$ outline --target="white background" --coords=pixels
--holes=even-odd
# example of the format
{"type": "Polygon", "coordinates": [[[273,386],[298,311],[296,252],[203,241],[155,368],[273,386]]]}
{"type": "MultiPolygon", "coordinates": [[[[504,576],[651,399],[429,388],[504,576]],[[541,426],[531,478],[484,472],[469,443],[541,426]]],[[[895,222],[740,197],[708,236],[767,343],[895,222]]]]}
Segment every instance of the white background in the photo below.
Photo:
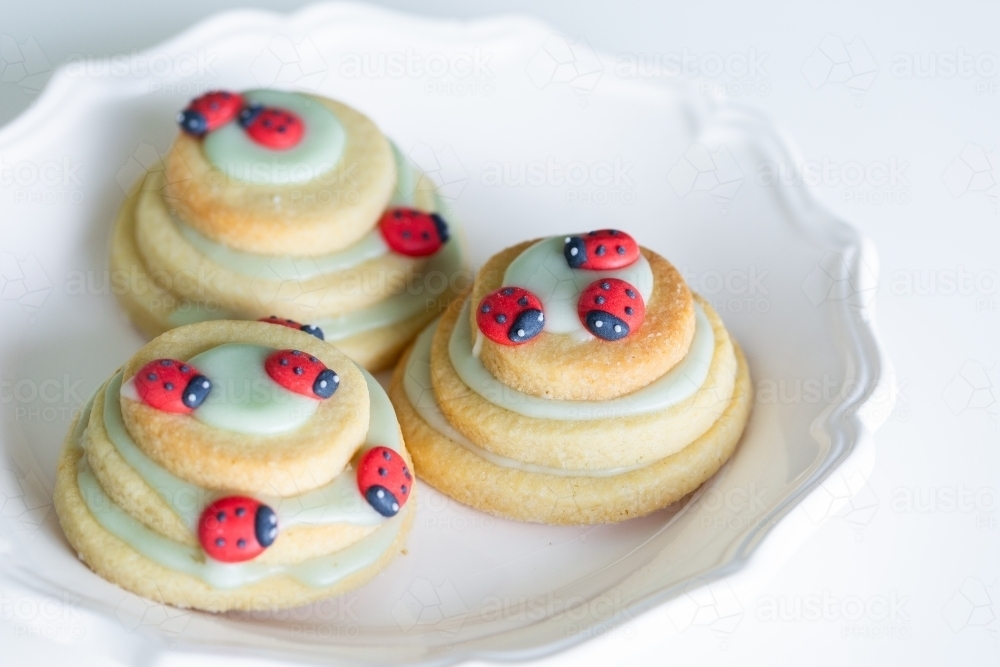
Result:
{"type": "MultiPolygon", "coordinates": [[[[652,75],[670,75],[679,60],[682,75],[763,110],[785,130],[807,168],[815,166],[814,190],[833,212],[859,226],[877,245],[882,265],[877,303],[881,336],[895,367],[900,389],[895,410],[878,434],[875,469],[847,512],[827,522],[760,591],[750,596],[734,591],[739,621],[723,633],[696,622],[682,632],[656,611],[632,621],[607,636],[543,661],[547,665],[664,663],[803,665],[807,664],[999,664],[1000,593],[1000,440],[997,411],[1000,400],[1000,150],[1000,9],[994,3],[972,2],[933,8],[913,4],[771,2],[753,7],[737,2],[666,3],[480,2],[427,1],[384,5],[436,16],[463,18],[509,12],[531,13],[573,39],[582,38],[593,48],[645,66],[652,75]],[[847,45],[847,69],[826,66],[847,45]]],[[[148,48],[220,8],[251,5],[289,11],[301,2],[207,3],[181,0],[155,6],[136,2],[64,3],[0,1],[0,123],[6,123],[29,106],[52,69],[71,58],[110,55],[148,48]]],[[[58,645],[28,636],[0,612],[0,661],[4,664],[92,664],[58,645]]]]}

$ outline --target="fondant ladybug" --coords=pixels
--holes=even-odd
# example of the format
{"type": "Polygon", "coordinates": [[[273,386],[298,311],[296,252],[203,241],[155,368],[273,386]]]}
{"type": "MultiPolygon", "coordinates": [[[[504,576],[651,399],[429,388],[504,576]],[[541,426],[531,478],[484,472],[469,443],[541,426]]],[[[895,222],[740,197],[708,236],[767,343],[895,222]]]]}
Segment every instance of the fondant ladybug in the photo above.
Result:
{"type": "Polygon", "coordinates": [[[629,266],[640,257],[639,246],[631,236],[618,230],[606,229],[589,232],[585,235],[565,237],[564,255],[570,267],[576,269],[603,270],[614,270],[629,266]]]}
{"type": "Polygon", "coordinates": [[[340,379],[336,372],[328,368],[318,358],[298,350],[278,350],[267,357],[265,361],[265,370],[276,383],[289,390],[315,399],[326,399],[332,396],[339,386],[340,379]]]}
{"type": "Polygon", "coordinates": [[[492,341],[504,345],[519,345],[527,342],[539,334],[544,326],[544,316],[540,300],[530,292],[520,287],[503,287],[482,298],[476,313],[477,325],[481,332],[492,341]]]}
{"type": "Polygon", "coordinates": [[[296,146],[302,139],[305,127],[301,118],[293,112],[285,109],[254,104],[246,107],[239,113],[239,122],[253,141],[267,148],[274,150],[285,150],[296,146]]]}
{"type": "Polygon", "coordinates": [[[320,327],[308,324],[302,324],[290,319],[281,318],[273,315],[267,317],[261,318],[257,321],[274,324],[300,330],[316,337],[321,340],[325,340],[323,331],[320,327]]]}
{"type": "Polygon", "coordinates": [[[200,137],[219,128],[237,117],[243,104],[243,98],[240,94],[224,91],[212,91],[193,100],[178,116],[178,122],[183,131],[191,135],[200,137]]]}
{"type": "Polygon", "coordinates": [[[137,392],[143,403],[160,410],[173,413],[188,414],[201,405],[212,389],[211,381],[191,365],[181,361],[169,359],[158,359],[145,364],[134,377],[134,384],[137,392]]]}
{"type": "Polygon", "coordinates": [[[199,541],[206,553],[212,558],[221,562],[234,563],[249,560],[259,555],[275,541],[278,533],[278,525],[276,513],[268,506],[252,498],[240,496],[232,496],[217,500],[204,509],[198,524],[198,535],[199,541]]]}
{"type": "Polygon", "coordinates": [[[612,278],[604,278],[596,281],[590,285],[581,293],[578,303],[578,314],[582,323],[596,337],[610,341],[621,340],[640,328],[643,320],[645,309],[643,298],[635,287],[623,280],[612,278]]]}
{"type": "Polygon", "coordinates": [[[407,501],[412,487],[412,476],[402,456],[389,448],[379,446],[371,449],[363,455],[358,465],[357,474],[358,487],[361,493],[375,510],[386,517],[394,516],[407,501]]]}
{"type": "Polygon", "coordinates": [[[448,226],[442,217],[436,213],[427,213],[413,208],[387,208],[380,221],[380,230],[386,242],[393,251],[404,255],[417,257],[428,256],[438,251],[449,239],[448,226]]]}

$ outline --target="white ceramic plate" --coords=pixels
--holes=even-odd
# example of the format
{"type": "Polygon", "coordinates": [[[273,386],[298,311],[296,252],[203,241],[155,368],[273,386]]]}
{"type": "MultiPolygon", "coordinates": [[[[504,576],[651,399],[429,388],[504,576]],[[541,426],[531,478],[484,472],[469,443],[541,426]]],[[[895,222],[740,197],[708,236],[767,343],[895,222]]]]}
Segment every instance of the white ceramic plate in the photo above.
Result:
{"type": "MultiPolygon", "coordinates": [[[[42,635],[128,662],[149,661],[151,652],[179,650],[261,655],[316,662],[445,663],[472,657],[532,657],[582,641],[658,604],[688,603],[725,576],[732,586],[774,566],[854,492],[872,463],[871,433],[892,406],[890,372],[876,340],[872,305],[877,271],[875,251],[853,228],[831,217],[792,179],[769,182],[767,169],[796,163],[770,125],[751,111],[701,98],[690,85],[619,78],[611,60],[528,19],[505,18],[465,23],[419,19],[352,5],[321,5],[290,16],[245,11],[218,15],[156,49],[108,63],[77,63],[59,70],[32,109],[0,131],[2,256],[2,455],[0,462],[0,582],[22,609],[61,609],[65,614],[16,617],[42,635]],[[58,449],[75,407],[143,343],[115,303],[105,270],[110,220],[138,173],[157,162],[175,133],[174,114],[191,97],[211,87],[246,88],[272,85],[322,92],[365,110],[439,185],[465,227],[475,263],[524,238],[604,226],[622,227],[681,267],[694,288],[710,298],[748,354],[759,398],[741,446],[731,463],[686,504],[619,525],[575,529],[519,524],[476,513],[424,487],[408,552],[371,584],[345,597],[289,613],[215,616],[152,605],[99,579],[77,560],[60,533],[50,500],[58,449]]],[[[734,619],[717,598],[685,622],[724,626],[734,619]]]]}

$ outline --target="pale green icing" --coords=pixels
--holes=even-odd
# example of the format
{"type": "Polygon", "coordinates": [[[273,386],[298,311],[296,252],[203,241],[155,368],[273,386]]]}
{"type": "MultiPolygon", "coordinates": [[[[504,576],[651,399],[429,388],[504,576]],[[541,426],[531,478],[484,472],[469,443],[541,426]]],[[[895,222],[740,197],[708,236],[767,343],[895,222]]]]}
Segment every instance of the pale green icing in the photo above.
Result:
{"type": "Polygon", "coordinates": [[[632,393],[605,401],[580,401],[548,399],[520,392],[498,381],[473,353],[472,347],[469,312],[470,305],[468,299],[464,303],[449,341],[449,358],[457,374],[465,384],[488,401],[504,409],[532,418],[570,421],[591,420],[613,417],[618,418],[664,410],[689,398],[702,386],[707,378],[714,352],[715,336],[710,322],[699,304],[695,303],[696,327],[694,336],[687,354],[674,368],[648,385],[632,393]]]}
{"type": "Polygon", "coordinates": [[[404,290],[370,306],[332,318],[321,319],[312,323],[323,329],[326,340],[337,341],[368,331],[400,323],[426,311],[428,299],[439,297],[441,284],[449,284],[464,268],[461,246],[454,232],[452,237],[421,269],[412,285],[408,284],[404,290]]]}
{"type": "Polygon", "coordinates": [[[89,467],[86,457],[81,457],[77,478],[79,489],[91,513],[103,528],[120,539],[141,555],[168,569],[195,577],[216,589],[231,589],[250,584],[277,575],[287,575],[308,586],[319,588],[327,587],[375,563],[395,541],[408,508],[404,509],[374,532],[350,546],[334,553],[291,565],[270,565],[252,561],[241,563],[223,563],[206,557],[202,549],[176,542],[150,529],[120,508],[107,496],[89,467]]]}
{"type": "Polygon", "coordinates": [[[224,430],[255,435],[268,435],[292,431],[307,423],[319,406],[319,400],[287,390],[269,377],[264,366],[265,359],[276,350],[265,346],[237,343],[228,343],[210,349],[190,359],[190,363],[212,381],[212,388],[207,398],[191,415],[199,421],[224,430]]]}
{"type": "MultiPolygon", "coordinates": [[[[356,481],[354,469],[348,468],[329,484],[298,496],[282,498],[260,498],[275,510],[279,517],[279,526],[348,523],[356,525],[379,525],[386,519],[373,509],[361,494],[356,481]]],[[[372,375],[359,367],[365,378],[369,394],[370,411],[369,428],[362,452],[379,445],[397,451],[402,451],[403,445],[396,416],[388,396],[372,375]]]]}
{"type": "Polygon", "coordinates": [[[576,470],[546,467],[519,461],[498,455],[476,445],[449,423],[442,413],[433,390],[431,378],[430,362],[432,338],[439,322],[436,321],[419,335],[410,354],[403,384],[407,398],[416,411],[429,426],[452,441],[497,466],[514,469],[528,473],[572,477],[610,477],[635,470],[643,466],[624,467],[590,470],[576,470]]]}
{"type": "Polygon", "coordinates": [[[245,101],[289,110],[299,115],[305,125],[301,141],[294,147],[284,150],[273,150],[255,143],[235,120],[206,135],[202,144],[205,155],[214,166],[231,178],[248,183],[280,185],[308,182],[332,170],[341,159],[347,140],[346,132],[340,121],[331,110],[314,98],[297,93],[272,90],[252,90],[243,94],[245,101]]]}
{"type": "Polygon", "coordinates": [[[125,427],[121,412],[120,395],[138,401],[132,380],[122,384],[122,373],[118,372],[106,387],[103,415],[104,426],[109,439],[121,457],[174,511],[188,527],[194,530],[204,507],[212,501],[213,493],[178,477],[154,461],[137,446],[125,427]]]}
{"type": "Polygon", "coordinates": [[[390,205],[395,206],[413,205],[418,179],[418,173],[414,167],[401,152],[396,144],[389,140],[393,155],[397,174],[396,185],[390,205]]]}
{"type": "Polygon", "coordinates": [[[204,256],[219,266],[244,275],[272,280],[306,280],[317,276],[345,270],[386,254],[389,250],[379,229],[374,228],[353,245],[341,251],[312,257],[303,257],[257,254],[237,250],[209,239],[185,223],[176,216],[172,215],[173,222],[185,240],[204,256]]]}
{"type": "Polygon", "coordinates": [[[535,294],[542,303],[545,316],[544,331],[559,334],[568,334],[581,341],[586,341],[595,337],[583,326],[578,314],[577,306],[581,292],[598,278],[618,278],[635,286],[647,304],[653,292],[654,281],[652,271],[646,258],[640,255],[639,259],[629,266],[622,269],[607,271],[595,271],[570,268],[563,253],[566,236],[546,238],[531,246],[514,259],[505,271],[502,285],[521,287],[535,294]]]}

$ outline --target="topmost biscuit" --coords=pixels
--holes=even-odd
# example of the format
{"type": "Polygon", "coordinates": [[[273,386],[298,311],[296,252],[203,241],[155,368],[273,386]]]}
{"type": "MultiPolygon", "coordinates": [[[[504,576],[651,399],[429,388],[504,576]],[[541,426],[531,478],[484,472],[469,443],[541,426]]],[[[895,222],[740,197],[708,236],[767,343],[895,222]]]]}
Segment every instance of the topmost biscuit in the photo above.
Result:
{"type": "Polygon", "coordinates": [[[346,105],[319,96],[273,90],[253,90],[242,93],[212,92],[193,101],[177,118],[182,130],[170,150],[166,162],[166,196],[172,208],[191,226],[208,238],[238,250],[276,255],[313,256],[336,252],[354,244],[376,225],[393,194],[397,174],[391,144],[371,120],[346,105]]]}

